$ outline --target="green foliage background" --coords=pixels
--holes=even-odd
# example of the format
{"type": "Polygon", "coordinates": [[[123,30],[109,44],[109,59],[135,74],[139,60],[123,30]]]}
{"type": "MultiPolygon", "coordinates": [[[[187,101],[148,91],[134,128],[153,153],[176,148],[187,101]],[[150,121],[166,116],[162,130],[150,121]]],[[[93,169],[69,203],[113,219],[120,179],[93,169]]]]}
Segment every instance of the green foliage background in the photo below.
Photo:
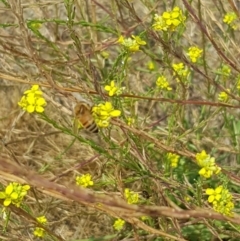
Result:
{"type": "Polygon", "coordinates": [[[0,190],[4,190],[10,181],[26,182],[32,187],[20,210],[12,206],[5,208],[1,205],[2,215],[0,240],[33,240],[32,231],[36,225],[35,218],[40,215],[45,215],[49,221],[44,240],[209,240],[239,240],[239,229],[240,219],[238,215],[240,146],[239,61],[239,10],[238,1],[180,1],[128,0],[111,1],[85,0],[40,1],[0,0],[0,111],[0,136],[1,140],[0,165],[0,190]],[[112,120],[108,128],[100,130],[97,135],[84,130],[75,133],[72,128],[74,116],[71,109],[82,98],[95,105],[109,101],[122,112],[120,117],[112,120]],[[206,188],[214,188],[223,184],[233,196],[235,207],[233,217],[227,217],[214,212],[207,200],[206,188]],[[171,10],[175,6],[180,7],[186,17],[186,23],[174,32],[155,32],[152,27],[154,14],[171,10]],[[25,90],[30,88],[34,83],[40,86],[48,103],[43,114],[24,113],[17,104],[25,90]],[[203,150],[211,155],[222,169],[221,174],[206,179],[199,176],[200,167],[196,163],[195,155],[203,150]],[[133,35],[141,37],[147,43],[136,53],[126,52],[118,42],[120,35],[127,39],[133,35]],[[90,173],[95,181],[91,192],[80,189],[75,190],[75,176],[90,173]],[[190,71],[188,82],[178,81],[171,65],[182,62],[190,71]],[[132,208],[125,205],[123,192],[126,187],[139,194],[139,203],[132,208]],[[202,59],[197,63],[192,63],[187,54],[189,46],[197,46],[203,50],[202,59]],[[110,97],[104,89],[113,79],[117,85],[125,88],[121,95],[110,97]],[[155,80],[162,75],[166,76],[172,91],[158,90],[155,80]],[[227,12],[236,12],[236,31],[222,21],[227,12]],[[180,156],[178,167],[172,168],[166,153],[174,153],[180,156]],[[124,219],[126,223],[122,230],[118,232],[112,228],[116,218],[124,219]],[[230,89],[229,100],[225,103],[218,101],[219,93],[230,89]],[[154,63],[154,71],[148,68],[148,62],[154,63]],[[129,117],[135,121],[132,125],[126,125],[129,117]],[[224,73],[224,66],[228,66],[230,73],[224,73]],[[70,190],[74,190],[75,197],[70,196],[70,190]],[[5,161],[10,165],[6,169],[5,161]],[[142,216],[148,217],[144,222],[142,216]]]}

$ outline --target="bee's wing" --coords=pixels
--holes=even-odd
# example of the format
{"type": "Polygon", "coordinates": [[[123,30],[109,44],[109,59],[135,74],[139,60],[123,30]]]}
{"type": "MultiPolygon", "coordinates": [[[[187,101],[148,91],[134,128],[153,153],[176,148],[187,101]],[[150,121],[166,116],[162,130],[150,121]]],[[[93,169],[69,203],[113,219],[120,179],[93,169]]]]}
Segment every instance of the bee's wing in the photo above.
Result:
{"type": "Polygon", "coordinates": [[[74,92],[72,93],[71,93],[76,99],[76,100],[80,102],[84,102],[91,106],[92,106],[92,103],[84,98],[83,98],[81,94],[74,92]]]}

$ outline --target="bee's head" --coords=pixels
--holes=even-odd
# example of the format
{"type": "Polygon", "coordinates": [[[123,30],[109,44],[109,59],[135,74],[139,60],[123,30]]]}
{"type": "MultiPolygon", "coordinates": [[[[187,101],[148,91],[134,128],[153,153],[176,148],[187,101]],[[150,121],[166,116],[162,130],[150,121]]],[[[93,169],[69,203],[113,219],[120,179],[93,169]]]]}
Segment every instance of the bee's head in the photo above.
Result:
{"type": "Polygon", "coordinates": [[[88,103],[80,102],[82,103],[78,103],[74,108],[75,115],[76,114],[78,114],[83,115],[89,108],[87,104],[88,103]]]}

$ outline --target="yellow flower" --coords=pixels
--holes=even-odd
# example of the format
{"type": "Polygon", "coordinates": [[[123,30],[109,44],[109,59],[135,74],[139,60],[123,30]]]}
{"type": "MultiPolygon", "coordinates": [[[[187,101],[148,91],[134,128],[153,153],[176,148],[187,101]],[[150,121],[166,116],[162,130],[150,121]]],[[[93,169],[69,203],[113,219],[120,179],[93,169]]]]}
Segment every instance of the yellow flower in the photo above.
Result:
{"type": "Polygon", "coordinates": [[[109,96],[113,96],[117,91],[118,89],[115,85],[114,81],[112,81],[111,80],[110,85],[106,85],[104,89],[109,92],[109,96]]]}
{"type": "Polygon", "coordinates": [[[35,98],[37,97],[30,95],[32,96],[27,96],[26,100],[27,102],[26,111],[30,113],[34,112],[35,111],[39,113],[42,113],[44,110],[45,105],[46,107],[46,102],[44,98],[40,97],[41,98],[35,98]]]}
{"type": "Polygon", "coordinates": [[[26,90],[24,93],[25,95],[29,95],[30,94],[35,96],[36,95],[40,95],[40,96],[44,93],[39,89],[39,85],[33,85],[30,90],[26,90]]]}
{"type": "Polygon", "coordinates": [[[213,200],[218,201],[219,201],[221,197],[221,193],[223,188],[223,186],[220,186],[215,189],[211,189],[211,188],[206,189],[206,194],[209,195],[208,200],[209,203],[213,203],[215,201],[213,200]]]}
{"type": "Polygon", "coordinates": [[[173,64],[172,66],[174,70],[179,76],[183,76],[185,77],[187,76],[189,72],[185,67],[183,63],[178,63],[180,64],[173,64]]]}
{"type": "Polygon", "coordinates": [[[233,212],[234,204],[232,201],[232,196],[230,192],[229,194],[229,191],[221,185],[222,186],[219,186],[215,189],[207,188],[206,190],[206,194],[209,195],[208,200],[208,202],[212,204],[213,205],[213,209],[218,212],[228,216],[233,216],[233,212]]]}
{"type": "Polygon", "coordinates": [[[153,29],[157,31],[167,31],[169,26],[167,25],[162,16],[160,16],[157,14],[155,14],[154,17],[154,22],[152,26],[153,29]]]}
{"type": "Polygon", "coordinates": [[[175,8],[171,11],[167,11],[165,12],[160,16],[156,14],[155,14],[154,18],[154,22],[152,26],[154,30],[159,31],[166,31],[170,30],[171,31],[175,31],[175,30],[179,25],[184,23],[186,18],[182,13],[182,10],[178,7],[173,7],[175,8]]]}
{"type": "Polygon", "coordinates": [[[142,40],[139,36],[136,36],[132,35],[132,37],[136,42],[138,45],[146,45],[146,42],[142,40]]]}
{"type": "Polygon", "coordinates": [[[167,155],[167,159],[171,162],[171,167],[176,168],[178,164],[180,156],[176,154],[172,153],[168,153],[167,155]]]}
{"type": "Polygon", "coordinates": [[[236,28],[237,30],[237,27],[235,23],[236,19],[237,21],[237,16],[234,12],[231,12],[227,13],[224,17],[223,22],[230,26],[231,28],[235,30],[236,28]]]}
{"type": "Polygon", "coordinates": [[[147,68],[151,71],[155,69],[155,66],[153,62],[151,61],[147,63],[147,68]]]}
{"type": "Polygon", "coordinates": [[[124,43],[124,37],[121,35],[118,40],[119,43],[122,44],[124,43]]]}
{"type": "Polygon", "coordinates": [[[139,51],[139,47],[141,46],[136,43],[132,44],[134,45],[129,46],[129,48],[128,48],[130,52],[135,52],[139,51]]]}
{"type": "MultiPolygon", "coordinates": [[[[177,26],[182,22],[178,19],[179,15],[179,11],[173,11],[171,12],[164,12],[162,16],[168,26],[175,25],[173,26],[177,26]]],[[[176,7],[176,10],[178,10],[180,9],[176,7]]]]}
{"type": "Polygon", "coordinates": [[[116,94],[117,95],[123,94],[122,93],[122,92],[124,89],[124,87],[120,88],[115,86],[115,84],[113,80],[112,82],[111,80],[110,85],[107,85],[103,88],[110,93],[109,94],[110,97],[116,94]]]}
{"type": "Polygon", "coordinates": [[[47,220],[45,216],[40,216],[36,218],[38,222],[42,224],[46,224],[47,222],[47,220]]]}
{"type": "Polygon", "coordinates": [[[125,49],[131,52],[135,52],[139,51],[140,46],[142,45],[146,45],[146,42],[142,40],[139,36],[136,36],[132,35],[132,38],[128,38],[126,39],[122,36],[119,37],[118,42],[125,47],[125,49]]]}
{"type": "Polygon", "coordinates": [[[119,218],[116,220],[115,221],[113,225],[114,229],[118,231],[120,231],[123,227],[125,223],[125,221],[119,218]]]}
{"type": "Polygon", "coordinates": [[[198,59],[201,55],[203,51],[204,50],[197,48],[199,47],[191,47],[188,49],[188,53],[187,54],[190,58],[193,63],[197,62],[198,59]]]}
{"type": "Polygon", "coordinates": [[[108,126],[111,118],[120,116],[121,115],[121,111],[119,110],[115,110],[112,105],[111,102],[105,102],[93,107],[92,110],[93,116],[97,125],[104,128],[108,126]]]}
{"type": "Polygon", "coordinates": [[[213,171],[205,167],[204,167],[200,169],[199,174],[200,175],[206,178],[210,178],[213,174],[213,171]]]}
{"type": "MultiPolygon", "coordinates": [[[[187,67],[185,67],[183,63],[179,63],[177,64],[172,64],[172,65],[174,72],[174,76],[177,75],[178,75],[178,76],[183,78],[183,80],[187,80],[188,74],[189,76],[189,71],[187,67]]],[[[179,80],[177,77],[177,82],[179,82],[179,80]]]]}
{"type": "Polygon", "coordinates": [[[84,174],[86,175],[78,176],[76,178],[76,184],[79,186],[84,187],[93,186],[93,184],[94,184],[92,180],[91,181],[92,177],[91,174],[84,174]]]}
{"type": "Polygon", "coordinates": [[[228,216],[233,217],[233,215],[234,203],[231,201],[227,201],[223,202],[224,204],[225,205],[221,205],[215,206],[214,204],[214,210],[223,214],[224,215],[228,216]]]}
{"type": "Polygon", "coordinates": [[[225,77],[229,77],[231,73],[231,69],[228,65],[224,65],[224,64],[220,67],[222,68],[219,68],[217,72],[225,77]]]}
{"type": "Polygon", "coordinates": [[[101,108],[100,113],[103,117],[104,120],[105,118],[105,116],[116,117],[120,116],[121,112],[122,111],[116,110],[114,109],[111,103],[112,102],[105,102],[105,104],[101,104],[99,105],[101,108]]]}
{"type": "Polygon", "coordinates": [[[45,235],[46,234],[44,229],[40,227],[36,227],[34,230],[34,233],[33,234],[37,237],[44,237],[45,235]]]}
{"type": "MultiPolygon", "coordinates": [[[[229,98],[229,97],[228,93],[224,92],[220,92],[218,96],[218,100],[222,102],[227,102],[229,98]]],[[[228,92],[230,92],[230,89],[227,89],[228,92]]]]}
{"type": "Polygon", "coordinates": [[[127,188],[124,190],[124,196],[126,199],[129,205],[130,204],[134,204],[138,202],[139,197],[138,193],[131,191],[127,188]]]}
{"type": "Polygon", "coordinates": [[[27,194],[27,192],[30,188],[30,186],[28,185],[22,185],[18,183],[14,182],[12,182],[6,187],[4,192],[0,192],[0,199],[4,199],[4,206],[9,206],[11,203],[16,206],[19,207],[23,199],[27,194]]]}
{"type": "Polygon", "coordinates": [[[24,110],[30,113],[32,113],[35,111],[39,113],[42,113],[44,110],[44,108],[46,105],[47,104],[45,100],[42,96],[42,94],[43,94],[41,90],[39,90],[39,86],[37,85],[33,85],[31,89],[24,92],[24,94],[21,99],[19,103],[18,101],[18,105],[24,110]]]}
{"type": "Polygon", "coordinates": [[[165,76],[161,75],[163,76],[159,76],[156,82],[156,84],[158,88],[163,90],[164,89],[168,90],[169,91],[173,89],[170,87],[168,82],[165,76]]]}
{"type": "Polygon", "coordinates": [[[201,153],[197,153],[196,156],[197,161],[203,161],[208,158],[209,158],[209,155],[207,154],[205,150],[204,149],[201,153]]]}
{"type": "Polygon", "coordinates": [[[127,125],[131,126],[135,123],[135,119],[130,117],[128,117],[127,120],[127,125]]]}
{"type": "Polygon", "coordinates": [[[21,99],[18,103],[18,105],[24,110],[26,110],[28,105],[28,104],[25,94],[24,97],[23,95],[21,99]]]}
{"type": "MultiPolygon", "coordinates": [[[[36,227],[34,230],[34,233],[33,234],[37,237],[44,237],[46,233],[44,229],[40,227],[36,227]]],[[[45,216],[40,216],[36,218],[37,222],[44,225],[47,223],[47,220],[45,216]]]]}
{"type": "Polygon", "coordinates": [[[221,170],[221,168],[216,165],[215,162],[215,158],[211,157],[210,155],[206,154],[205,150],[204,149],[201,153],[197,153],[196,155],[196,159],[197,163],[200,167],[202,167],[199,172],[199,176],[200,175],[206,178],[210,178],[213,174],[219,174],[221,170]]]}

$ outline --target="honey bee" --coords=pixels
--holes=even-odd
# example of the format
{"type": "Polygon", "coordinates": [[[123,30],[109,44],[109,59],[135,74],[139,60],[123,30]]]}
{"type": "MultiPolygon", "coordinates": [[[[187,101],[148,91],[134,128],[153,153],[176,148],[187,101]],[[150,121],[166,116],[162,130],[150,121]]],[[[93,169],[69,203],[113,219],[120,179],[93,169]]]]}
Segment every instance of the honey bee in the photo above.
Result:
{"type": "Polygon", "coordinates": [[[98,133],[98,128],[96,124],[92,115],[92,107],[87,103],[83,101],[81,101],[76,104],[74,108],[74,117],[75,115],[74,124],[74,128],[76,131],[79,127],[79,125],[90,132],[94,133],[98,133]]]}

